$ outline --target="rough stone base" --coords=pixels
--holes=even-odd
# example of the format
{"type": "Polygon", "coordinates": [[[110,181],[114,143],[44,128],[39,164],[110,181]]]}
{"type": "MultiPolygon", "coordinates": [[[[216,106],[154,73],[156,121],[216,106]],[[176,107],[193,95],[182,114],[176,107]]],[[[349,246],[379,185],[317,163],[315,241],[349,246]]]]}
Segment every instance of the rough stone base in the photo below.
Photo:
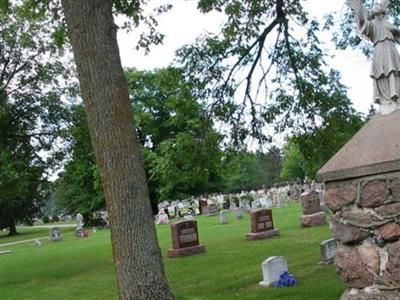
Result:
{"type": "Polygon", "coordinates": [[[257,233],[250,233],[246,234],[246,240],[248,241],[252,241],[265,239],[280,235],[280,233],[278,229],[273,229],[268,231],[257,233]]]}
{"type": "Polygon", "coordinates": [[[341,297],[340,300],[400,300],[400,292],[399,290],[395,291],[388,291],[380,290],[376,288],[372,287],[371,287],[366,288],[361,290],[359,289],[349,289],[344,292],[341,297]]]}
{"type": "Polygon", "coordinates": [[[185,256],[189,256],[205,252],[205,246],[200,244],[200,245],[189,247],[182,248],[178,249],[169,249],[168,252],[168,257],[171,258],[181,257],[185,256]]]}
{"type": "Polygon", "coordinates": [[[318,213],[307,215],[302,215],[300,218],[300,222],[302,227],[312,227],[326,224],[326,216],[324,212],[320,212],[318,213]]]}

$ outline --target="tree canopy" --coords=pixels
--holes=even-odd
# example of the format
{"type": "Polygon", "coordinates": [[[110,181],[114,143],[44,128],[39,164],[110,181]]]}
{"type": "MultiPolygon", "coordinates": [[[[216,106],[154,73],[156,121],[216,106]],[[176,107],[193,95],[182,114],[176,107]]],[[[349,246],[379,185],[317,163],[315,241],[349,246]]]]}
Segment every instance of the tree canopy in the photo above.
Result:
{"type": "Polygon", "coordinates": [[[63,83],[68,74],[49,35],[45,21],[41,19],[33,20],[28,20],[22,17],[19,9],[13,9],[8,15],[1,15],[0,22],[0,166],[0,200],[1,228],[10,228],[10,234],[16,233],[15,228],[16,222],[24,222],[31,223],[34,216],[40,213],[40,207],[47,190],[47,170],[55,164],[61,157],[53,145],[57,143],[64,127],[65,109],[61,101],[61,95],[67,95],[67,86],[63,83]],[[47,151],[47,157],[40,153],[47,151]]]}

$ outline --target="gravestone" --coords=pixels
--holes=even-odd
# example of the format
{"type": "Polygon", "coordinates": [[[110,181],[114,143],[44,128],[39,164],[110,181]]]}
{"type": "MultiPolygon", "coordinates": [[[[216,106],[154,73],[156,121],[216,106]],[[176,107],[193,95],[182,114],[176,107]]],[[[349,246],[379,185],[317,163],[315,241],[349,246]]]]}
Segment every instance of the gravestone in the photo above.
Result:
{"type": "Polygon", "coordinates": [[[339,242],[334,238],[320,242],[321,261],[320,264],[329,264],[333,263],[336,253],[339,242]]]}
{"type": "Polygon", "coordinates": [[[262,207],[261,202],[261,201],[257,199],[258,200],[254,200],[251,204],[251,206],[253,210],[258,209],[262,207]]]}
{"type": "Polygon", "coordinates": [[[284,257],[278,256],[272,256],[274,257],[270,257],[263,262],[261,267],[262,267],[263,280],[258,284],[262,286],[267,287],[272,286],[278,281],[280,277],[284,272],[288,272],[288,268],[286,259],[284,257]]]}
{"type": "Polygon", "coordinates": [[[51,242],[63,240],[63,236],[62,236],[59,228],[57,227],[53,227],[49,229],[49,239],[47,239],[51,242]]]}
{"type": "Polygon", "coordinates": [[[197,222],[193,220],[191,221],[182,220],[171,225],[172,249],[168,249],[168,257],[172,258],[193,255],[206,251],[204,245],[199,244],[199,239],[198,235],[197,222]]]}
{"type": "Polygon", "coordinates": [[[303,213],[300,218],[300,222],[302,227],[312,227],[326,224],[326,216],[321,206],[320,202],[319,193],[313,190],[309,190],[300,195],[302,205],[303,213]]]}
{"type": "Polygon", "coordinates": [[[252,210],[251,209],[250,201],[246,199],[245,199],[243,200],[242,201],[242,207],[243,211],[248,213],[252,210]]]}
{"type": "Polygon", "coordinates": [[[217,215],[219,210],[218,211],[218,206],[215,204],[212,204],[208,205],[208,215],[207,215],[208,217],[217,215]]]}
{"type": "Polygon", "coordinates": [[[209,213],[207,201],[202,199],[199,202],[199,206],[200,214],[205,215],[209,213]]]}
{"type": "Polygon", "coordinates": [[[241,208],[237,208],[235,209],[236,219],[239,220],[243,218],[243,216],[241,208]]]}
{"type": "Polygon", "coordinates": [[[75,236],[79,238],[85,238],[89,237],[89,231],[85,229],[80,229],[75,231],[75,236]]]}
{"type": "Polygon", "coordinates": [[[227,210],[222,210],[220,213],[220,223],[221,225],[228,224],[227,214],[227,210]]]}
{"type": "Polygon", "coordinates": [[[224,197],[223,200],[224,198],[223,202],[224,200],[223,205],[223,209],[226,210],[230,209],[230,205],[231,205],[230,203],[229,196],[222,196],[224,197]]]}
{"type": "Polygon", "coordinates": [[[246,235],[246,239],[249,241],[264,239],[280,235],[279,230],[275,229],[274,228],[273,220],[272,215],[272,210],[268,209],[259,209],[251,211],[250,215],[251,221],[251,232],[246,235]]]}
{"type": "Polygon", "coordinates": [[[186,215],[182,218],[185,220],[194,220],[194,216],[192,215],[186,215]]]}

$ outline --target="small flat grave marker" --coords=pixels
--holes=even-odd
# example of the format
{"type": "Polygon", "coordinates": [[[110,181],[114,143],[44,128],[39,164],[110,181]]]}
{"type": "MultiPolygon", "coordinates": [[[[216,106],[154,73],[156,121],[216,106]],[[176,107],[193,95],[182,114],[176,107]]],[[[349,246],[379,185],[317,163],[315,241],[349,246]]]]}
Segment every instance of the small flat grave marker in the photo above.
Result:
{"type": "Polygon", "coordinates": [[[320,264],[328,264],[333,263],[335,257],[339,241],[334,238],[320,242],[321,261],[320,264]]]}

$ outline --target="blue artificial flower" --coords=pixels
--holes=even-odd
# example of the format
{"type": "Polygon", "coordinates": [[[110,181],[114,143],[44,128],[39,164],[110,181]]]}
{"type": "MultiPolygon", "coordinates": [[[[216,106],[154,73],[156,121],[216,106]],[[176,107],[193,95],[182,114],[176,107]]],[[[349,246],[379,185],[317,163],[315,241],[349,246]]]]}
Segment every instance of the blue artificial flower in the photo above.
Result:
{"type": "Polygon", "coordinates": [[[280,276],[279,280],[275,283],[275,287],[280,288],[287,287],[291,287],[296,285],[297,283],[297,281],[293,274],[288,273],[290,272],[284,271],[280,276]]]}

